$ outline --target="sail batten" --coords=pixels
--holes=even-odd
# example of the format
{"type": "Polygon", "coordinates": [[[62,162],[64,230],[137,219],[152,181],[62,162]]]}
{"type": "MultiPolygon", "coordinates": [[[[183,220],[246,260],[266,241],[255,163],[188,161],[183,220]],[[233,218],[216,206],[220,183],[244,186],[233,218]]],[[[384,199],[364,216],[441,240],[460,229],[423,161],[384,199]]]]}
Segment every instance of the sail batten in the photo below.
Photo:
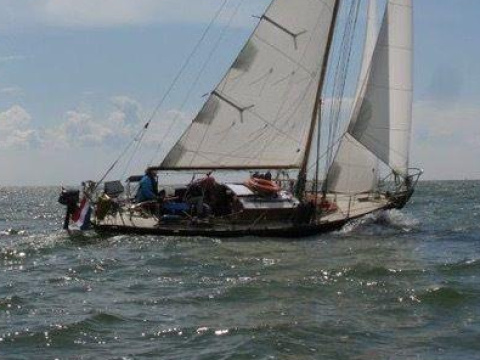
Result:
{"type": "Polygon", "coordinates": [[[199,168],[299,168],[304,157],[315,99],[335,4],[337,0],[274,0],[260,20],[256,29],[223,79],[209,97],[204,106],[180,139],[160,165],[162,169],[199,168]]]}

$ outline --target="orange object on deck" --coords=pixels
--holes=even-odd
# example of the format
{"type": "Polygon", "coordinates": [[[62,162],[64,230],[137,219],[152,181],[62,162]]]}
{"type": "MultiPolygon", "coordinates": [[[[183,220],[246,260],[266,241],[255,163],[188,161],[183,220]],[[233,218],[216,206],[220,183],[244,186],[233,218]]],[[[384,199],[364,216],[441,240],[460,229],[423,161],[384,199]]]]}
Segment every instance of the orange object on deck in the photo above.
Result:
{"type": "Polygon", "coordinates": [[[245,186],[246,186],[252,190],[256,191],[261,193],[270,194],[278,193],[281,189],[279,185],[278,185],[273,181],[264,179],[256,178],[250,178],[245,182],[245,186]]]}
{"type": "Polygon", "coordinates": [[[316,196],[312,194],[308,194],[306,198],[307,201],[316,202],[317,206],[317,210],[318,209],[325,213],[329,213],[334,212],[338,210],[338,205],[333,201],[327,199],[327,198],[320,194],[316,196]]]}

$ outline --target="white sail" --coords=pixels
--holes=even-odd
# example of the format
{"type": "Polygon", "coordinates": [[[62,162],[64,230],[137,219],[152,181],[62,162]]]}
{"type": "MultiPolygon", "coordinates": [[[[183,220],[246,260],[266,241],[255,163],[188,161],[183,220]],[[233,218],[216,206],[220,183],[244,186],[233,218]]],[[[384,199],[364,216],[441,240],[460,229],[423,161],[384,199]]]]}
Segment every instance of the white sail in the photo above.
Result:
{"type": "MultiPolygon", "coordinates": [[[[377,12],[377,0],[369,0],[367,14],[367,23],[365,41],[362,61],[360,74],[359,79],[359,85],[357,91],[357,93],[361,92],[366,81],[368,74],[378,35],[377,12]]],[[[357,98],[361,97],[359,95],[357,98]]]]}
{"type": "Polygon", "coordinates": [[[203,108],[183,135],[164,160],[160,167],[166,169],[238,168],[299,168],[304,156],[320,74],[321,65],[324,59],[329,30],[332,22],[333,8],[337,0],[274,0],[261,20],[254,33],[222,81],[212,93],[203,108]]]}
{"type": "Polygon", "coordinates": [[[412,91],[413,35],[412,31],[413,15],[412,0],[389,0],[386,10],[376,47],[374,52],[365,90],[365,94],[354,119],[349,128],[349,133],[387,165],[399,174],[407,174],[411,124],[412,104],[412,91]]]}
{"type": "MultiPolygon", "coordinates": [[[[372,191],[376,186],[378,175],[378,160],[375,155],[347,133],[342,139],[340,143],[336,154],[327,176],[326,186],[326,190],[330,192],[347,193],[359,193],[372,191]]],[[[356,103],[362,103],[366,88],[365,86],[376,42],[378,30],[377,21],[377,0],[370,0],[368,4],[366,33],[361,67],[355,99],[356,103]]]]}
{"type": "Polygon", "coordinates": [[[355,139],[347,133],[343,138],[335,157],[334,163],[330,166],[326,181],[326,188],[327,192],[347,193],[355,194],[369,192],[375,188],[377,182],[378,176],[377,158],[355,139]]]}

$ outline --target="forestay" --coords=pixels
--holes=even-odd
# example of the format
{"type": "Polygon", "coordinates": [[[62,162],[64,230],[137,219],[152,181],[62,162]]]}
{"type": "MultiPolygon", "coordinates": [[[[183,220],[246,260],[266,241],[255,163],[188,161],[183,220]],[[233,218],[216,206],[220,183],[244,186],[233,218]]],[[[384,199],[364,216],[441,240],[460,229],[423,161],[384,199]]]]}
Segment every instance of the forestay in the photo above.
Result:
{"type": "Polygon", "coordinates": [[[262,18],[253,34],[224,78],[212,93],[202,109],[159,167],[165,169],[186,169],[223,168],[227,169],[270,168],[300,168],[304,156],[320,74],[320,70],[324,57],[333,10],[336,0],[274,0],[262,18]]]}
{"type": "MultiPolygon", "coordinates": [[[[328,173],[325,190],[330,192],[349,193],[359,193],[372,191],[376,186],[378,175],[378,159],[373,153],[347,133],[341,140],[336,155],[328,173]]],[[[363,55],[356,94],[355,98],[357,103],[362,102],[365,92],[365,86],[368,76],[373,54],[375,47],[378,34],[377,15],[377,0],[370,0],[368,4],[367,24],[363,55]]]]}

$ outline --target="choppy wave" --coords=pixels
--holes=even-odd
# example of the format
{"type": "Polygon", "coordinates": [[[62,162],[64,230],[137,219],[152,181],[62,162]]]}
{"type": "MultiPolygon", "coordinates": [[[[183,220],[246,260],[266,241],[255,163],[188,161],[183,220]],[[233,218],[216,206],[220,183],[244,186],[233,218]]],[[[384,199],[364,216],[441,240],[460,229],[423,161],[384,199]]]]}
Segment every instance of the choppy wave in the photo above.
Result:
{"type": "Polygon", "coordinates": [[[12,236],[25,236],[28,234],[26,230],[22,229],[18,229],[8,228],[8,229],[0,231],[0,237],[5,236],[3,237],[12,236]]]}
{"type": "Polygon", "coordinates": [[[463,303],[464,301],[469,300],[470,296],[458,290],[453,287],[447,286],[435,286],[428,289],[422,293],[417,296],[421,302],[432,305],[445,306],[455,306],[463,303]]]}
{"type": "Polygon", "coordinates": [[[348,268],[345,272],[345,276],[353,277],[352,276],[365,278],[376,277],[384,277],[394,275],[400,273],[401,271],[380,266],[370,265],[372,264],[359,263],[352,267],[348,268]]]}
{"type": "Polygon", "coordinates": [[[55,204],[57,191],[17,189],[0,200],[9,202],[0,212],[0,357],[34,359],[40,350],[49,358],[152,359],[198,358],[227,359],[249,358],[268,359],[352,359],[443,358],[460,359],[475,358],[479,346],[474,340],[480,329],[476,320],[480,313],[478,302],[480,290],[477,274],[480,269],[480,235],[476,199],[480,197],[478,183],[460,190],[462,183],[423,183],[407,208],[367,216],[348,225],[342,231],[296,242],[265,239],[259,242],[254,238],[226,241],[202,238],[169,238],[150,236],[118,236],[101,238],[94,234],[81,238],[72,238],[60,230],[64,209],[55,204]],[[469,341],[461,342],[466,333],[469,341]]]}
{"type": "Polygon", "coordinates": [[[24,301],[21,297],[17,296],[10,296],[12,297],[8,297],[0,298],[0,310],[6,310],[17,309],[21,307],[24,303],[24,301]]]}
{"type": "Polygon", "coordinates": [[[55,323],[55,319],[52,319],[52,325],[40,327],[36,329],[31,329],[27,328],[22,330],[7,332],[0,335],[0,342],[6,345],[12,345],[16,344],[34,346],[42,346],[70,347],[76,344],[98,343],[107,329],[118,326],[125,321],[122,317],[116,315],[105,313],[97,313],[77,322],[64,324],[59,322],[55,323]]]}
{"type": "Polygon", "coordinates": [[[58,246],[68,244],[69,238],[65,233],[59,231],[54,233],[30,235],[21,237],[11,241],[5,242],[0,242],[0,258],[9,259],[23,258],[31,254],[36,254],[44,251],[55,250],[58,246]]]}
{"type": "Polygon", "coordinates": [[[388,226],[392,226],[407,232],[417,229],[421,224],[419,220],[413,217],[409,214],[405,212],[399,210],[393,209],[394,210],[384,211],[379,213],[377,220],[377,222],[388,225],[388,226]]]}
{"type": "Polygon", "coordinates": [[[420,221],[410,215],[398,210],[390,210],[386,211],[382,211],[367,215],[359,219],[353,220],[343,227],[338,233],[342,235],[347,235],[351,234],[355,235],[359,235],[370,232],[376,232],[380,234],[388,231],[401,234],[419,230],[421,225],[420,221]]]}
{"type": "Polygon", "coordinates": [[[480,259],[466,259],[453,263],[448,263],[437,266],[438,271],[449,274],[467,274],[472,273],[477,274],[480,269],[480,259]]]}

